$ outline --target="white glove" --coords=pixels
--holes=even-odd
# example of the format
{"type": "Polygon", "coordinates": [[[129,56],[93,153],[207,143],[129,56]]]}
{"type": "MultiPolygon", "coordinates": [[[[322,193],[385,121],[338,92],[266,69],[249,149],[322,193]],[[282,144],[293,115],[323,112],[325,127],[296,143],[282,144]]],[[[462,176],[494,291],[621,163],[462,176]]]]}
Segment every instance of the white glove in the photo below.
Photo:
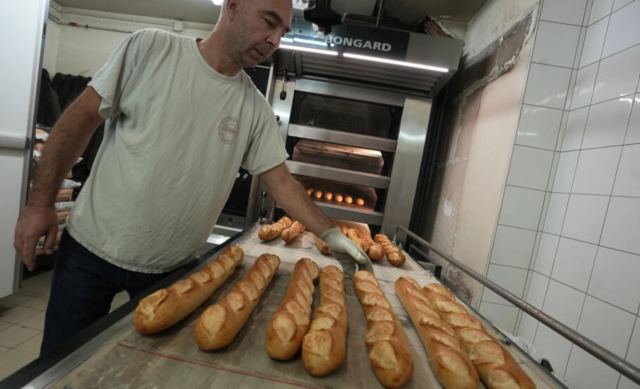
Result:
{"type": "Polygon", "coordinates": [[[350,277],[356,272],[356,263],[359,270],[367,270],[373,273],[373,268],[370,260],[362,248],[350,239],[342,234],[339,228],[333,228],[322,234],[321,238],[327,245],[333,257],[339,261],[346,276],[350,277]]]}

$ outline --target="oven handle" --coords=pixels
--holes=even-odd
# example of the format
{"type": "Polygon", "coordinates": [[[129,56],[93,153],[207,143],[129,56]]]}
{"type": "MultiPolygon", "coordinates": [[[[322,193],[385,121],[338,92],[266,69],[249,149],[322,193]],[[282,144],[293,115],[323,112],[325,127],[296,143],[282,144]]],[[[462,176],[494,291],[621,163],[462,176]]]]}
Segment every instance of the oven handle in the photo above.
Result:
{"type": "Polygon", "coordinates": [[[637,384],[640,384],[640,370],[636,367],[599,345],[570,328],[511,293],[497,284],[476,272],[469,267],[435,247],[430,243],[415,234],[404,227],[399,225],[396,229],[396,235],[401,231],[425,247],[434,252],[459,269],[483,285],[507,300],[567,339],[614,369],[637,384]]]}

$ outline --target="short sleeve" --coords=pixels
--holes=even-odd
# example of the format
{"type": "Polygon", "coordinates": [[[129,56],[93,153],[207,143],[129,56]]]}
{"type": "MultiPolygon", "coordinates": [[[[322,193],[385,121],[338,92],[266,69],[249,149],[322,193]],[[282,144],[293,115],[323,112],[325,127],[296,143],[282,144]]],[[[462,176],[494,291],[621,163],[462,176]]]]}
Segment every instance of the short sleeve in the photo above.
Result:
{"type": "Polygon", "coordinates": [[[106,63],[95,75],[88,85],[94,88],[98,94],[103,98],[99,109],[99,113],[105,120],[119,115],[119,105],[120,99],[125,90],[138,62],[138,48],[140,45],[140,36],[145,34],[145,29],[133,34],[120,44],[110,57],[106,63]]]}
{"type": "Polygon", "coordinates": [[[260,101],[262,106],[258,109],[259,114],[255,129],[242,162],[242,167],[249,171],[253,175],[259,175],[283,163],[289,157],[282,140],[275,117],[270,107],[266,101],[260,101]]]}

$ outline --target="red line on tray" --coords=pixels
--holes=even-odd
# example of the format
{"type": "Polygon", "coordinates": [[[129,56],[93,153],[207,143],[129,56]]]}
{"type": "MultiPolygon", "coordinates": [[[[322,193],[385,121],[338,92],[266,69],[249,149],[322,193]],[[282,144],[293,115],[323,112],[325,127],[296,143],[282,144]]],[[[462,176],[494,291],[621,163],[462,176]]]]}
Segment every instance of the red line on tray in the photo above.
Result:
{"type": "Polygon", "coordinates": [[[231,369],[219,367],[214,365],[193,361],[186,359],[172,356],[123,344],[118,342],[117,346],[156,356],[163,358],[209,368],[217,370],[265,380],[278,383],[281,383],[297,387],[311,389],[320,389],[320,388],[283,380],[268,377],[264,376],[231,369]]]}

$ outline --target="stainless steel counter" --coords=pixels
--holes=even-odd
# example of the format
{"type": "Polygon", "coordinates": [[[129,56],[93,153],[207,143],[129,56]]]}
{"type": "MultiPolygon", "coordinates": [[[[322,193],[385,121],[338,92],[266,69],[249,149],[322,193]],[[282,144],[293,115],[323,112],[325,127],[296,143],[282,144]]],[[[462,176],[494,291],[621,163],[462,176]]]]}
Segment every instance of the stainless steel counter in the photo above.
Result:
{"type": "MultiPolygon", "coordinates": [[[[236,242],[245,252],[245,260],[225,284],[201,307],[175,327],[153,336],[141,336],[132,325],[133,311],[51,368],[31,381],[28,388],[156,388],[250,388],[275,388],[292,387],[315,388],[381,388],[370,366],[364,341],[367,326],[363,311],[355,295],[352,284],[348,279],[345,283],[349,318],[347,357],[342,366],[324,378],[315,378],[307,374],[299,355],[287,363],[271,360],[265,350],[264,339],[267,324],[284,295],[293,266],[301,257],[308,257],[317,262],[320,267],[339,263],[330,257],[324,256],[317,251],[311,233],[305,233],[293,244],[287,247],[280,239],[267,243],[260,242],[255,229],[242,235],[236,242]],[[266,252],[278,255],[283,263],[244,327],[231,345],[217,352],[203,352],[197,346],[193,337],[194,326],[198,318],[207,306],[216,302],[229,291],[245,274],[257,257],[266,252]]],[[[438,281],[409,257],[403,268],[392,267],[385,261],[373,265],[382,288],[403,324],[411,345],[415,368],[413,377],[403,388],[439,388],[419,338],[394,291],[394,281],[401,276],[411,276],[422,285],[438,281]]],[[[539,389],[563,387],[486,322],[487,327],[504,345],[532,378],[539,389]]],[[[214,255],[205,262],[214,260],[214,255]]]]}

